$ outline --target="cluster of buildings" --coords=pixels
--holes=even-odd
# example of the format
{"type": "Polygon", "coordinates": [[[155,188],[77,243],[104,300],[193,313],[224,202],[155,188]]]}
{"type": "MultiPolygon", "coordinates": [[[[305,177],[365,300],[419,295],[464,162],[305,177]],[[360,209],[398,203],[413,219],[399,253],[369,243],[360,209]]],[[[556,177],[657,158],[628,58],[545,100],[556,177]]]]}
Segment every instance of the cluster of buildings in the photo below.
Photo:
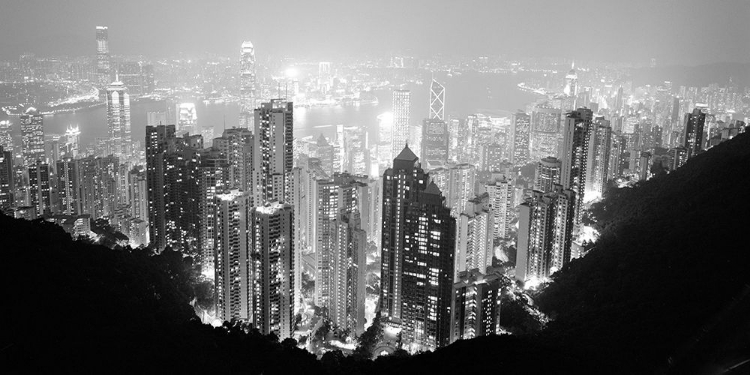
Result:
{"type": "MultiPolygon", "coordinates": [[[[64,136],[45,137],[42,114],[30,107],[20,116],[21,146],[14,145],[10,123],[0,123],[0,209],[17,217],[55,221],[76,237],[90,234],[92,219],[103,219],[129,237],[131,246],[148,245],[158,252],[168,248],[193,256],[215,287],[215,320],[244,320],[265,334],[293,337],[295,317],[308,302],[320,308],[336,327],[358,336],[365,331],[368,264],[380,258],[379,306],[384,325],[400,329],[402,344],[411,351],[436,349],[461,339],[500,333],[501,296],[511,283],[500,266],[507,248],[517,248],[514,279],[529,286],[545,279],[582,254],[581,240],[585,203],[600,198],[610,184],[649,179],[653,174],[671,171],[707,149],[744,131],[745,123],[731,116],[739,104],[736,88],[681,88],[676,96],[670,87],[640,89],[580,84],[577,70],[568,71],[563,90],[504,117],[475,113],[464,118],[446,117],[446,87],[435,79],[430,83],[429,116],[416,124],[412,118],[411,91],[398,89],[392,91],[393,110],[390,118],[383,117],[377,135],[357,126],[337,125],[335,138],[294,138],[294,103],[286,99],[266,99],[256,78],[255,48],[249,41],[241,45],[239,78],[240,124],[214,137],[213,128],[199,128],[194,104],[178,104],[173,115],[149,112],[143,148],[131,137],[130,88],[140,83],[120,70],[113,83],[106,27],[97,27],[96,78],[106,94],[108,135],[87,152],[79,151],[77,128],[70,128],[64,136]],[[303,273],[316,281],[309,302],[302,295],[303,273]],[[529,165],[535,166],[533,179],[518,172],[529,165]]],[[[335,89],[330,63],[320,63],[315,89],[325,92],[335,89]]]]}

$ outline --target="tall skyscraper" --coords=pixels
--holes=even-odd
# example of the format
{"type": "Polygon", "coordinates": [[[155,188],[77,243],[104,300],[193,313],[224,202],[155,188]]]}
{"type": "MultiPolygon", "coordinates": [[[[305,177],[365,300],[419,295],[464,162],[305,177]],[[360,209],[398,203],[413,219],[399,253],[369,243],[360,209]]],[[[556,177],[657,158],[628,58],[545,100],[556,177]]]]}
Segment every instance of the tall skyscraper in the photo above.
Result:
{"type": "Polygon", "coordinates": [[[177,111],[177,125],[176,130],[178,134],[183,134],[185,133],[194,134],[198,131],[197,118],[196,108],[194,103],[181,103],[177,105],[176,113],[177,111]]]}
{"type": "Polygon", "coordinates": [[[685,130],[684,145],[683,145],[687,152],[687,160],[702,152],[704,140],[704,128],[706,120],[706,108],[697,107],[690,113],[685,115],[685,130]]]}
{"type": "Polygon", "coordinates": [[[589,201],[602,196],[608,180],[609,172],[609,161],[611,149],[611,131],[610,122],[602,117],[597,117],[593,123],[590,135],[588,158],[586,190],[584,194],[584,201],[589,201]]]}
{"type": "Polygon", "coordinates": [[[407,143],[409,139],[410,113],[410,90],[393,90],[393,115],[392,138],[392,155],[398,155],[407,143]]]}
{"type": "Polygon", "coordinates": [[[385,171],[383,178],[383,217],[380,312],[386,319],[401,326],[404,343],[411,349],[432,349],[447,345],[450,339],[450,296],[453,277],[455,234],[455,219],[450,216],[450,212],[439,189],[422,169],[415,154],[406,146],[394,160],[393,167],[385,171]]]}
{"type": "Polygon", "coordinates": [[[430,86],[430,111],[428,119],[432,120],[436,120],[445,121],[445,87],[437,81],[433,79],[430,86]]]}
{"type": "Polygon", "coordinates": [[[131,157],[132,144],[131,133],[131,125],[130,104],[129,95],[126,87],[119,80],[111,84],[107,89],[107,111],[108,133],[110,145],[113,154],[123,161],[131,157]]]}
{"type": "Polygon", "coordinates": [[[216,211],[217,207],[216,196],[229,190],[229,166],[223,153],[216,149],[206,149],[201,152],[199,168],[199,201],[200,235],[199,241],[201,250],[201,271],[203,275],[210,278],[214,274],[215,266],[216,211]]]}
{"type": "Polygon", "coordinates": [[[260,205],[272,201],[287,202],[287,189],[290,185],[291,172],[293,167],[293,103],[277,99],[261,105],[255,112],[254,171],[255,204],[260,205]]]}
{"type": "Polygon", "coordinates": [[[564,189],[569,189],[575,191],[575,225],[580,224],[581,214],[582,199],[586,190],[588,160],[589,156],[589,144],[591,137],[591,133],[593,117],[592,111],[586,108],[578,108],[580,109],[568,113],[565,120],[564,135],[564,143],[561,158],[562,164],[560,181],[564,189]]]}
{"type": "Polygon", "coordinates": [[[56,166],[57,190],[58,212],[67,215],[76,215],[81,213],[81,209],[79,196],[79,179],[78,160],[68,158],[68,159],[58,161],[56,166]]]}
{"type": "Polygon", "coordinates": [[[511,140],[512,142],[511,163],[517,166],[522,166],[529,162],[529,153],[530,128],[531,118],[528,114],[519,111],[512,116],[511,121],[511,140]]]}
{"type": "Polygon", "coordinates": [[[459,164],[457,165],[451,165],[434,169],[430,171],[430,176],[441,191],[446,200],[446,204],[451,210],[451,215],[456,218],[465,208],[469,200],[475,196],[476,169],[474,165],[468,164],[459,164]]]}
{"type": "Polygon", "coordinates": [[[252,291],[252,310],[254,326],[263,334],[275,333],[281,340],[291,337],[293,332],[295,299],[294,290],[295,281],[293,240],[294,236],[293,219],[293,208],[289,205],[272,202],[252,209],[250,260],[253,278],[252,291]]]}
{"type": "Polygon", "coordinates": [[[229,172],[228,188],[237,189],[252,193],[254,192],[253,179],[253,167],[255,140],[254,136],[251,130],[244,128],[233,128],[224,130],[221,137],[214,138],[213,147],[220,151],[224,156],[228,164],[229,172]]]}
{"type": "Polygon", "coordinates": [[[249,193],[233,190],[233,191],[215,196],[215,275],[216,317],[224,322],[234,319],[250,321],[252,317],[252,301],[254,292],[253,287],[252,271],[253,265],[250,259],[250,233],[251,207],[249,193]]]}
{"type": "Polygon", "coordinates": [[[552,157],[548,157],[539,161],[535,173],[534,190],[540,191],[545,193],[553,191],[556,184],[560,184],[561,168],[561,163],[559,159],[552,157]]]}
{"type": "Polygon", "coordinates": [[[254,121],[253,111],[255,110],[258,97],[256,93],[256,61],[253,44],[249,41],[242,42],[240,61],[240,119],[239,126],[243,128],[253,129],[253,119],[254,121]]]}
{"type": "Polygon", "coordinates": [[[7,151],[12,152],[14,148],[13,139],[13,128],[9,120],[2,120],[0,123],[0,145],[7,151]]]}
{"type": "Polygon", "coordinates": [[[97,26],[96,29],[97,54],[96,67],[98,82],[101,87],[104,87],[110,83],[110,59],[108,37],[108,27],[104,26],[97,26]]]}
{"type": "Polygon", "coordinates": [[[518,251],[515,278],[523,282],[534,279],[541,280],[547,278],[570,261],[571,257],[571,241],[574,219],[575,193],[571,190],[565,189],[560,185],[555,185],[555,191],[548,193],[533,191],[532,195],[527,201],[520,205],[518,239],[518,251]]]}
{"type": "Polygon", "coordinates": [[[166,155],[170,148],[170,144],[175,142],[175,125],[146,126],[146,168],[148,191],[149,223],[149,235],[151,243],[159,250],[165,249],[166,243],[166,206],[171,203],[166,200],[167,187],[165,183],[166,167],[166,155]]]}
{"type": "Polygon", "coordinates": [[[447,162],[449,157],[449,134],[446,122],[442,120],[432,119],[424,119],[422,127],[422,136],[421,159],[426,162],[431,162],[436,161],[443,162],[447,162]]]}
{"type": "Polygon", "coordinates": [[[28,167],[34,165],[38,161],[42,162],[46,161],[44,143],[44,137],[43,118],[34,107],[29,107],[24,114],[20,116],[22,139],[22,148],[24,165],[28,167]]]}
{"type": "Polygon", "coordinates": [[[497,335],[501,333],[500,320],[502,290],[506,286],[501,272],[480,272],[477,268],[459,273],[458,279],[453,286],[453,292],[451,310],[451,343],[463,339],[470,339],[481,336],[497,335]]]}

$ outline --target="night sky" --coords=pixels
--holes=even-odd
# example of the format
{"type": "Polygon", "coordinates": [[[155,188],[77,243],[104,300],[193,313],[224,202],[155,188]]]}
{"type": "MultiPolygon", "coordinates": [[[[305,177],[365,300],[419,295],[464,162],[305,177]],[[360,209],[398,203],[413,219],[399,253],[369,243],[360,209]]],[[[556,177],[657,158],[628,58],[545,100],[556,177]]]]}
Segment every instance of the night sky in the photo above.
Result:
{"type": "Polygon", "coordinates": [[[465,0],[461,1],[427,0],[314,1],[304,0],[269,1],[239,0],[80,0],[60,1],[38,0],[0,0],[0,59],[14,59],[25,50],[41,56],[58,55],[94,55],[94,26],[109,26],[111,53],[116,54],[167,56],[180,52],[211,52],[230,56],[236,53],[242,40],[253,40],[258,53],[320,58],[345,54],[406,52],[421,55],[439,52],[446,54],[547,56],[645,63],[653,56],[662,64],[698,64],[721,61],[750,62],[750,0],[465,0]]]}

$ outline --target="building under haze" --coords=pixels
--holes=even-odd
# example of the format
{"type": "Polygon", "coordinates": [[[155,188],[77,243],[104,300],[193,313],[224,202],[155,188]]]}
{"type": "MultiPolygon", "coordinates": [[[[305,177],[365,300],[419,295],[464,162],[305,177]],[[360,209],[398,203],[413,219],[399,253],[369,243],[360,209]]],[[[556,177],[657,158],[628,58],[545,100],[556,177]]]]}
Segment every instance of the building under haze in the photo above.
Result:
{"type": "Polygon", "coordinates": [[[98,82],[101,87],[104,87],[110,83],[110,59],[108,35],[108,27],[104,26],[97,26],[96,29],[97,54],[96,59],[96,70],[98,82]]]}
{"type": "Polygon", "coordinates": [[[249,41],[244,41],[241,46],[240,59],[240,119],[239,126],[243,128],[253,129],[253,119],[254,121],[253,111],[255,110],[257,101],[256,74],[256,61],[253,43],[249,41]]]}
{"type": "Polygon", "coordinates": [[[409,90],[393,90],[393,120],[391,144],[392,155],[398,155],[404,147],[409,142],[410,120],[410,101],[411,94],[409,90]]]}
{"type": "Polygon", "coordinates": [[[445,121],[445,87],[437,81],[433,79],[430,86],[430,110],[429,114],[428,119],[433,120],[445,121]]]}
{"type": "Polygon", "coordinates": [[[130,100],[127,88],[119,80],[111,84],[107,89],[107,116],[109,145],[109,152],[124,161],[132,156],[131,153],[132,149],[131,128],[130,100]]]}
{"type": "Polygon", "coordinates": [[[24,165],[28,167],[35,164],[39,161],[43,162],[46,161],[44,143],[44,136],[43,117],[34,107],[29,107],[24,114],[20,116],[22,140],[22,149],[24,165]]]}

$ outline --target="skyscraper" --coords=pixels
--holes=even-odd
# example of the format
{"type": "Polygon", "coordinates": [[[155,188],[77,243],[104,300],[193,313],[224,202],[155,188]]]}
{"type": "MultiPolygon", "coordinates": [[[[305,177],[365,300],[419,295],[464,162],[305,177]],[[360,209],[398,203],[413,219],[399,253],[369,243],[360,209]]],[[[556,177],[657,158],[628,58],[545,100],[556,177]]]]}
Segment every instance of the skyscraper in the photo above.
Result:
{"type": "Polygon", "coordinates": [[[215,269],[215,252],[217,195],[221,194],[229,190],[229,166],[223,153],[216,149],[206,149],[201,152],[199,168],[199,201],[200,235],[199,240],[201,251],[201,271],[203,275],[210,278],[213,274],[215,269]]]}
{"type": "Polygon", "coordinates": [[[217,319],[228,321],[235,319],[249,321],[252,317],[252,302],[253,294],[252,265],[249,257],[250,251],[250,232],[249,223],[251,212],[250,198],[249,193],[234,190],[224,194],[215,194],[215,278],[216,312],[217,319]]]}
{"type": "Polygon", "coordinates": [[[409,140],[410,112],[410,90],[393,90],[393,115],[392,138],[392,155],[398,155],[401,150],[402,150],[409,140]]]}
{"type": "Polygon", "coordinates": [[[194,103],[181,103],[177,105],[177,125],[176,130],[178,134],[188,133],[193,134],[199,130],[197,124],[197,117],[196,108],[194,103]]]}
{"type": "Polygon", "coordinates": [[[271,201],[286,202],[288,197],[286,191],[289,186],[293,164],[293,103],[276,99],[262,105],[255,111],[254,172],[255,204],[260,205],[271,201]]]}
{"type": "Polygon", "coordinates": [[[149,223],[149,235],[151,243],[158,249],[162,250],[166,245],[166,207],[170,202],[166,201],[166,189],[168,188],[165,184],[166,164],[166,155],[170,148],[170,144],[175,142],[175,125],[146,126],[146,168],[148,191],[149,223]]]}
{"type": "Polygon", "coordinates": [[[550,156],[539,161],[535,173],[534,190],[540,191],[545,193],[553,191],[556,184],[560,184],[561,166],[561,162],[556,158],[550,156]]]}
{"type": "Polygon", "coordinates": [[[469,201],[465,210],[461,213],[457,219],[457,228],[455,252],[455,267],[454,271],[456,281],[460,272],[476,269],[484,273],[487,268],[492,265],[492,261],[494,254],[493,242],[494,238],[494,217],[489,207],[489,196],[485,194],[469,201]]]}
{"type": "Polygon", "coordinates": [[[584,201],[588,201],[602,196],[608,180],[609,172],[609,161],[611,149],[611,131],[610,122],[602,117],[598,117],[592,124],[589,146],[587,172],[587,180],[584,201]]]}
{"type": "Polygon", "coordinates": [[[250,260],[253,278],[252,291],[252,309],[254,326],[263,334],[273,333],[282,340],[291,337],[293,332],[295,299],[294,290],[294,283],[293,215],[291,206],[272,201],[252,210],[252,220],[250,224],[251,235],[250,260]]]}
{"type": "Polygon", "coordinates": [[[704,141],[704,128],[706,120],[706,108],[697,107],[690,113],[685,115],[685,129],[684,146],[687,152],[687,160],[702,152],[703,148],[702,146],[704,141]]]}
{"type": "Polygon", "coordinates": [[[586,108],[578,108],[580,109],[568,113],[565,120],[564,135],[564,141],[561,158],[562,164],[560,181],[564,189],[569,189],[574,191],[576,200],[575,205],[575,225],[580,224],[581,214],[582,198],[586,190],[588,160],[589,156],[589,144],[591,137],[591,133],[593,117],[592,111],[586,108]]]}
{"type": "Polygon", "coordinates": [[[529,150],[530,128],[531,118],[528,114],[519,111],[512,116],[511,121],[511,140],[512,142],[511,163],[517,166],[522,166],[529,162],[529,150]]]}
{"type": "Polygon", "coordinates": [[[97,76],[99,85],[103,87],[110,83],[110,58],[108,40],[108,27],[104,26],[97,26],[96,29],[97,54],[96,67],[97,76]]]}
{"type": "Polygon", "coordinates": [[[24,165],[28,167],[34,165],[38,161],[44,162],[46,158],[45,156],[43,118],[34,107],[30,107],[20,117],[22,137],[22,148],[24,165]]]}
{"type": "Polygon", "coordinates": [[[465,208],[469,200],[475,196],[476,169],[474,165],[468,164],[459,164],[457,165],[451,165],[434,169],[430,171],[431,180],[435,182],[445,198],[447,207],[451,208],[451,215],[456,218],[465,208]]]}
{"type": "Polygon", "coordinates": [[[430,111],[428,119],[432,120],[436,120],[445,121],[445,87],[437,81],[433,79],[430,86],[430,111]]]}
{"type": "Polygon", "coordinates": [[[449,135],[446,122],[442,120],[432,119],[424,119],[422,127],[422,136],[421,159],[426,162],[440,161],[441,162],[447,162],[449,155],[449,135]]]}
{"type": "Polygon", "coordinates": [[[220,151],[224,156],[228,164],[229,174],[228,188],[237,189],[248,192],[253,193],[253,167],[255,140],[254,136],[251,130],[244,128],[233,128],[229,129],[225,129],[221,137],[214,138],[213,147],[220,151]]]}
{"type": "Polygon", "coordinates": [[[243,128],[253,129],[253,119],[254,121],[253,112],[256,107],[257,98],[256,91],[256,62],[253,43],[249,41],[242,42],[240,61],[240,119],[239,126],[243,128]]]}
{"type": "Polygon", "coordinates": [[[571,258],[571,241],[574,217],[575,193],[571,190],[565,189],[560,185],[556,185],[554,191],[549,193],[543,193],[539,191],[533,191],[532,195],[527,201],[520,205],[518,238],[518,251],[515,278],[523,282],[533,279],[542,280],[548,277],[569,262],[571,258]]]}
{"type": "Polygon", "coordinates": [[[489,201],[490,211],[493,217],[493,239],[499,239],[508,237],[511,226],[511,222],[513,218],[514,198],[514,188],[515,184],[513,180],[504,174],[495,180],[485,184],[485,188],[489,195],[489,201]]]}
{"type": "Polygon", "coordinates": [[[120,80],[111,84],[107,89],[107,111],[108,133],[110,145],[113,154],[123,161],[131,157],[132,142],[131,135],[130,101],[127,89],[120,80]]]}
{"type": "Polygon", "coordinates": [[[78,161],[74,159],[68,159],[57,161],[56,169],[58,202],[58,212],[67,215],[76,215],[81,213],[81,209],[79,196],[79,180],[78,161]]]}
{"type": "Polygon", "coordinates": [[[381,291],[380,310],[384,317],[395,324],[400,324],[404,341],[410,349],[432,349],[446,345],[450,339],[450,296],[453,277],[455,234],[455,219],[450,216],[450,209],[446,207],[441,192],[422,169],[416,155],[407,147],[394,159],[393,166],[384,172],[383,185],[381,291]]]}
{"type": "Polygon", "coordinates": [[[41,216],[46,213],[51,213],[52,208],[50,184],[50,169],[48,164],[41,162],[36,162],[28,167],[29,179],[29,187],[30,205],[36,208],[37,215],[41,216]]]}

